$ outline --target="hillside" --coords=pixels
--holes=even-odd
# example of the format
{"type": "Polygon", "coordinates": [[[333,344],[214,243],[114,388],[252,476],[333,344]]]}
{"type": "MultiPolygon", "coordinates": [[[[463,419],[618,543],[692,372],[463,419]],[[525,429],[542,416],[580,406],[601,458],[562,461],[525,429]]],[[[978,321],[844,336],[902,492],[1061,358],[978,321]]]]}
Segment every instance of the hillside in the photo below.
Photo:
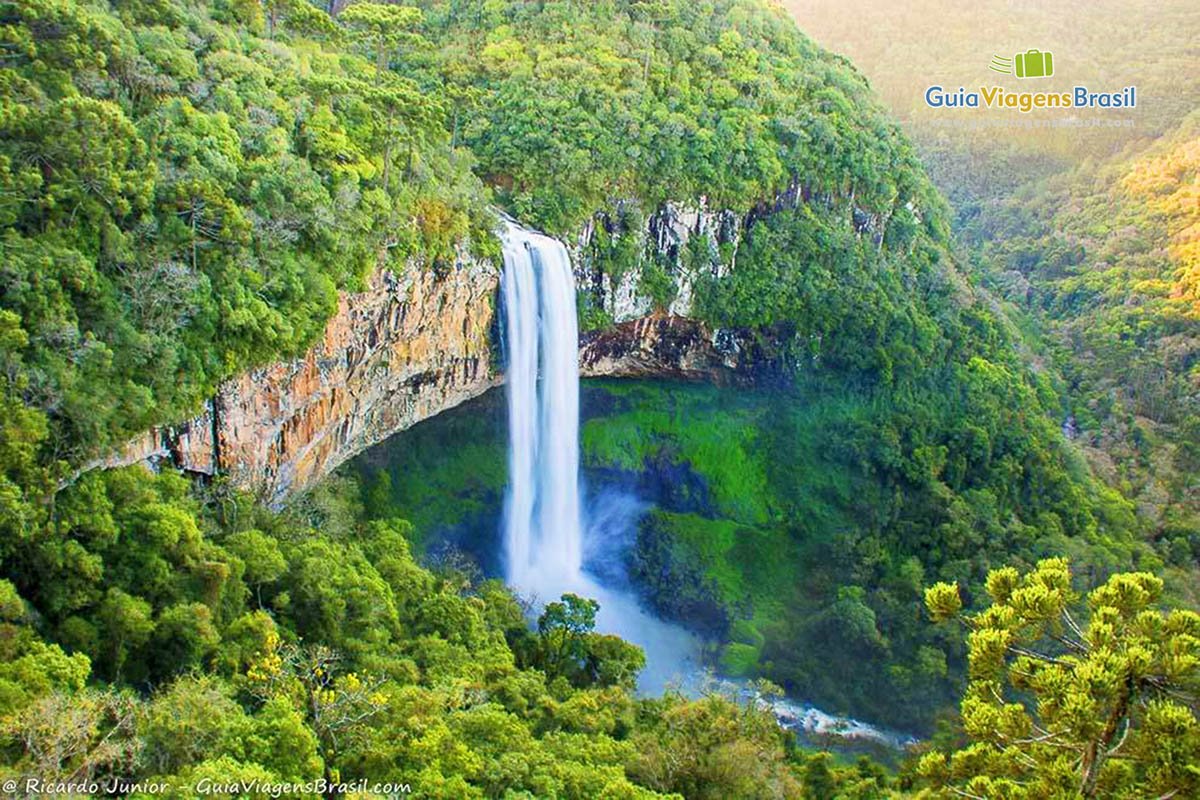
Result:
{"type": "Polygon", "coordinates": [[[799,182],[809,191],[852,196],[862,212],[889,215],[897,232],[914,225],[907,203],[936,203],[903,140],[874,112],[864,84],[850,69],[797,35],[786,17],[757,3],[724,3],[719,11],[639,4],[567,13],[572,4],[489,6],[486,13],[460,14],[457,4],[431,3],[427,15],[391,11],[378,20],[347,17],[338,25],[301,3],[221,5],[212,9],[172,3],[119,6],[46,0],[5,19],[5,39],[16,54],[4,75],[3,155],[9,280],[4,299],[6,325],[22,328],[6,339],[20,397],[49,417],[58,459],[74,463],[155,423],[181,419],[222,380],[254,364],[304,352],[334,309],[334,289],[357,289],[376,267],[444,263],[464,239],[481,255],[496,255],[487,205],[492,196],[519,217],[558,233],[576,228],[615,196],[637,201],[643,218],[666,200],[707,202],[742,213],[799,182]],[[669,44],[655,57],[650,42],[669,44]]]}
{"type": "MultiPolygon", "coordinates": [[[[1104,479],[1133,498],[1165,557],[1190,574],[1197,564],[1192,553],[1197,511],[1188,453],[1194,448],[1194,299],[1190,288],[1194,256],[1196,108],[1200,106],[1200,87],[1195,80],[1200,14],[1192,3],[1056,4],[1052,9],[1010,2],[931,4],[918,0],[882,7],[866,2],[855,6],[800,0],[786,4],[797,20],[825,46],[853,57],[915,142],[940,189],[953,201],[956,235],[975,250],[976,277],[1007,300],[1050,370],[1062,372],[1073,427],[1104,479]],[[986,72],[986,58],[1033,45],[1056,52],[1056,76],[1038,85],[1053,90],[1078,85],[1136,86],[1143,99],[1135,112],[1078,111],[1080,119],[1124,117],[1131,127],[1013,131],[966,131],[933,126],[940,114],[920,101],[929,82],[971,86],[1001,77],[986,72]],[[935,12],[948,37],[936,47],[926,47],[927,22],[935,12]]],[[[1190,580],[1182,575],[1175,584],[1185,592],[1190,580]]]]}
{"type": "Polygon", "coordinates": [[[1194,117],[1141,153],[1086,166],[1022,192],[995,214],[989,225],[976,228],[990,281],[1041,326],[1054,361],[1068,382],[1073,425],[1110,482],[1137,500],[1139,511],[1151,526],[1163,556],[1182,569],[1195,569],[1199,505],[1194,480],[1197,440],[1197,394],[1194,371],[1197,354],[1198,309],[1195,285],[1197,258],[1197,137],[1194,117]]]}

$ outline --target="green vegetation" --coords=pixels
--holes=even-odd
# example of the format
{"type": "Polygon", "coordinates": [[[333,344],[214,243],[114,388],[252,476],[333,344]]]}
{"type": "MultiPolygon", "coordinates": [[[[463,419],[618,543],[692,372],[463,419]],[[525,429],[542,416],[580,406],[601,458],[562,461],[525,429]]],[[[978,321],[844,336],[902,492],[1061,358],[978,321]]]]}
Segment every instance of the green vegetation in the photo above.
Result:
{"type": "MultiPolygon", "coordinates": [[[[1195,709],[1150,696],[1195,676],[1195,620],[1184,612],[1159,613],[1159,579],[1122,568],[1192,570],[1199,545],[1190,493],[1200,426],[1190,405],[1195,268],[1194,129],[1152,151],[1064,180],[1051,225],[990,246],[1021,209],[1008,205],[966,228],[980,275],[1008,262],[1031,284],[1019,328],[957,268],[947,208],[853,66],[815,46],[766,0],[330,3],[327,12],[301,0],[28,0],[0,5],[0,777],[169,779],[183,798],[198,778],[410,782],[424,797],[884,797],[912,789],[1069,785],[1060,795],[1194,791],[1195,709]],[[643,653],[594,629],[595,603],[567,594],[535,621],[507,590],[446,558],[434,569],[415,560],[439,524],[468,525],[498,504],[505,466],[494,413],[413,432],[420,445],[363,486],[335,478],[283,510],[269,510],[227,486],[141,470],[86,471],[88,461],[150,425],[188,417],[226,376],[302,351],[318,337],[340,291],[360,290],[379,270],[449,269],[460,256],[496,257],[491,203],[553,233],[597,226],[589,257],[612,278],[640,265],[640,288],[661,309],[673,300],[677,268],[696,274],[696,314],[752,343],[773,396],[709,387],[613,386],[583,430],[588,470],[653,482],[661,492],[628,551],[630,569],[657,608],[720,637],[720,668],[746,678],[767,678],[825,706],[927,731],[969,677],[963,730],[982,743],[895,780],[867,761],[846,767],[800,751],[759,705],[725,697],[637,699],[631,690],[643,653]],[[1130,483],[1150,474],[1183,497],[1154,518],[1159,552],[1143,547],[1133,507],[1096,480],[1057,426],[1068,406],[1085,426],[1110,425],[1137,448],[1121,466],[1130,483]],[[667,201],[703,202],[742,221],[741,238],[697,236],[681,253],[649,252],[634,232],[667,201]],[[1091,625],[1066,638],[1080,649],[1055,656],[1039,642],[1074,600],[1057,561],[1020,584],[1012,571],[1068,553],[1093,601],[1091,625]],[[995,605],[971,615],[967,645],[922,619],[922,585],[946,580],[995,605]],[[1060,400],[1054,374],[1029,367],[1021,338],[1061,324],[1071,399],[1060,400]],[[1006,744],[1038,724],[1059,739],[1006,744]],[[1120,175],[1119,189],[1095,185],[1094,176],[1120,175]]],[[[945,584],[931,592],[938,614],[952,610],[945,584]]],[[[585,325],[610,322],[581,299],[585,325]]]]}
{"type": "Polygon", "coordinates": [[[469,154],[451,149],[442,130],[440,106],[411,79],[392,73],[381,78],[368,60],[353,55],[360,33],[337,26],[302,2],[274,4],[268,33],[258,3],[205,5],[179,2],[109,4],[66,0],[7,3],[0,15],[5,61],[0,83],[0,248],[4,288],[0,298],[4,392],[49,421],[41,461],[77,463],[155,423],[186,418],[220,380],[257,363],[300,353],[318,336],[335,305],[337,289],[357,289],[379,265],[402,271],[410,259],[430,264],[453,257],[453,246],[472,230],[478,248],[493,247],[484,189],[472,172],[469,154]]]}
{"type": "MultiPolygon", "coordinates": [[[[1026,576],[1009,567],[991,572],[986,585],[991,606],[965,618],[972,679],[962,705],[963,728],[975,743],[949,756],[936,751],[923,757],[918,770],[948,788],[937,797],[1051,798],[1188,797],[1200,794],[1200,723],[1194,713],[1200,687],[1200,614],[1179,610],[1164,613],[1155,607],[1164,589],[1162,580],[1146,572],[1115,575],[1088,594],[1086,616],[1081,618],[1066,560],[1049,558],[1026,576]]],[[[934,619],[959,618],[963,602],[956,586],[940,583],[926,591],[926,602],[934,619]]]]}
{"type": "Polygon", "coordinates": [[[642,481],[658,505],[643,521],[631,557],[631,572],[660,613],[699,627],[725,643],[719,662],[733,673],[762,675],[826,709],[925,730],[952,700],[965,669],[964,653],[922,619],[921,586],[928,580],[957,580],[981,593],[989,570],[1008,564],[1030,566],[1046,556],[1068,553],[1086,564],[1092,581],[1134,561],[1161,568],[1161,563],[1136,543],[1132,511],[1115,493],[1094,482],[1040,413],[1033,388],[1010,388],[1021,400],[1007,399],[1002,388],[1012,374],[975,363],[969,371],[942,378],[959,386],[960,396],[910,396],[880,388],[852,390],[846,382],[812,375],[806,384],[773,393],[684,385],[605,383],[608,399],[590,401],[605,412],[585,420],[584,462],[594,469],[640,472],[653,477],[642,481]]]}
{"type": "Polygon", "coordinates": [[[635,700],[629,692],[644,655],[617,638],[592,632],[596,603],[569,595],[547,606],[532,632],[516,599],[495,581],[476,582],[463,572],[422,569],[409,555],[410,526],[400,519],[365,521],[353,486],[334,479],[285,512],[270,512],[247,497],[220,490],[195,498],[185,478],[135,469],[89,473],[59,495],[60,530],[28,548],[0,586],[0,778],[165,781],[186,798],[198,779],[353,782],[361,778],[411,784],[421,797],[478,798],[499,796],[651,798],[703,785],[701,796],[788,797],[802,759],[785,751],[784,735],[768,712],[726,698],[635,700]],[[687,744],[688,761],[668,746],[672,736],[687,744]]]}
{"type": "MultiPolygon", "coordinates": [[[[714,662],[727,675],[767,678],[823,708],[912,730],[932,731],[935,721],[949,713],[966,673],[966,651],[923,618],[921,588],[927,581],[954,580],[982,595],[989,570],[1012,564],[1028,568],[1040,559],[1066,553],[1082,564],[1086,581],[1099,581],[1130,562],[1159,570],[1163,563],[1138,542],[1132,509],[1112,491],[1097,483],[1043,415],[1029,412],[1037,399],[1006,400],[993,376],[957,398],[906,397],[886,388],[854,385],[842,370],[777,391],[638,381],[584,381],[582,455],[587,483],[594,490],[625,485],[651,504],[625,554],[630,576],[656,611],[706,634],[719,646],[714,662]]],[[[439,536],[494,570],[504,474],[504,420],[498,392],[421,425],[358,461],[368,514],[421,517],[427,535],[439,536]],[[495,462],[500,473],[493,482],[478,480],[491,471],[477,467],[495,462]],[[463,524],[479,511],[484,524],[463,524]]]]}
{"type": "MultiPolygon", "coordinates": [[[[889,4],[799,1],[786,3],[800,24],[824,45],[853,57],[908,132],[939,188],[953,201],[956,234],[969,247],[974,278],[1006,301],[1006,313],[1020,324],[1025,342],[1061,387],[1069,425],[1101,478],[1134,501],[1142,525],[1150,530],[1162,557],[1170,563],[1168,590],[1194,605],[1200,523],[1192,455],[1200,442],[1195,405],[1197,219],[1195,201],[1197,119],[1200,91],[1191,47],[1200,31],[1200,9],[1185,0],[1170,0],[1147,7],[1120,2],[1060,3],[1051,8],[997,0],[952,3],[910,0],[889,4]],[[1060,68],[1038,90],[1059,91],[1075,85],[1118,87],[1137,85],[1141,100],[1134,111],[1092,110],[1073,113],[1081,119],[1127,119],[1133,127],[1045,128],[1018,131],[953,129],[929,124],[947,115],[924,106],[923,91],[933,81],[949,87],[1015,83],[985,69],[991,53],[1023,50],[1034,42],[1055,52],[1060,68]],[[950,34],[929,47],[930,20],[950,34]]],[[[1053,112],[1036,112],[1028,118],[1051,118],[1053,112]]]]}
{"type": "MultiPolygon", "coordinates": [[[[378,517],[401,516],[414,524],[412,544],[418,553],[424,553],[429,535],[445,538],[450,530],[474,537],[498,534],[497,516],[508,479],[506,414],[503,392],[493,391],[456,409],[420,423],[352,462],[365,488],[364,501],[369,512],[378,517]]],[[[486,545],[475,552],[498,547],[498,542],[488,538],[486,545]]]]}
{"type": "MultiPolygon", "coordinates": [[[[36,526],[42,496],[98,455],[154,424],[188,419],[221,380],[248,367],[302,352],[318,335],[341,290],[359,289],[376,269],[443,269],[467,241],[479,255],[496,255],[488,204],[493,198],[523,220],[555,232],[575,231],[599,213],[595,258],[609,272],[624,270],[644,254],[632,232],[668,199],[746,213],[787,190],[821,205],[828,217],[870,217],[888,252],[900,257],[920,226],[939,228],[940,206],[903,138],[876,109],[864,82],[845,61],[814,47],[778,8],[758,0],[575,3],[431,2],[396,7],[356,2],[334,20],[303,1],[107,3],[97,0],[40,0],[3,6],[0,34],[6,53],[0,91],[0,214],[5,281],[0,300],[0,341],[6,437],[20,457],[2,470],[10,516],[36,526]]],[[[642,288],[662,307],[676,291],[665,264],[655,259],[643,272],[642,288]]],[[[682,254],[698,268],[706,251],[682,254]]],[[[584,308],[587,325],[606,322],[584,308]]]]}
{"type": "Polygon", "coordinates": [[[1195,485],[1196,453],[1200,447],[1200,413],[1194,392],[1196,354],[1200,353],[1200,315],[1197,310],[1196,279],[1200,259],[1195,180],[1200,167],[1200,140],[1194,115],[1176,132],[1143,153],[1084,167],[1062,177],[1033,187],[993,214],[992,225],[972,230],[980,241],[981,262],[993,284],[1022,312],[1036,321],[1068,388],[1074,425],[1106,478],[1136,501],[1139,513],[1150,529],[1164,559],[1193,575],[1200,557],[1200,507],[1195,485]]]}
{"type": "Polygon", "coordinates": [[[616,197],[638,201],[613,212],[646,215],[668,200],[694,201],[703,195],[712,207],[743,212],[797,182],[816,192],[854,194],[867,209],[901,207],[914,196],[908,173],[916,166],[897,130],[876,113],[865,83],[844,61],[813,46],[777,6],[758,0],[633,0],[595,2],[486,3],[426,2],[426,34],[440,52],[434,59],[454,103],[453,129],[478,157],[481,171],[517,216],[555,233],[572,231],[616,197]]]}
{"type": "MultiPolygon", "coordinates": [[[[225,376],[302,351],[318,336],[340,290],[358,290],[378,270],[445,269],[467,244],[480,256],[496,255],[488,205],[492,197],[529,221],[560,231],[581,224],[612,197],[629,196],[632,209],[704,197],[741,212],[795,183],[880,213],[920,201],[914,164],[895,131],[870,112],[865,86],[843,62],[816,49],[765,3],[611,3],[351,5],[335,20],[305,2],[120,2],[41,0],[0,7],[0,215],[5,227],[0,315],[0,556],[3,560],[0,744],[4,777],[168,779],[182,797],[196,779],[408,781],[429,797],[794,796],[804,772],[826,785],[880,786],[888,780],[870,765],[842,770],[792,751],[769,713],[727,698],[634,700],[630,690],[641,652],[590,629],[595,605],[573,596],[546,608],[535,632],[507,590],[449,567],[431,573],[408,555],[419,535],[400,518],[363,514],[354,489],[334,480],[283,512],[268,510],[217,481],[200,487],[173,473],[82,470],[87,461],[150,425],[188,416],[225,376]]],[[[503,466],[482,441],[472,455],[476,485],[447,472],[438,482],[494,488],[503,466]]],[[[661,264],[643,282],[661,305],[673,291],[661,264]]],[[[407,505],[437,497],[405,482],[394,487],[407,505]]],[[[390,495],[382,482],[367,488],[369,498],[390,495]]]]}

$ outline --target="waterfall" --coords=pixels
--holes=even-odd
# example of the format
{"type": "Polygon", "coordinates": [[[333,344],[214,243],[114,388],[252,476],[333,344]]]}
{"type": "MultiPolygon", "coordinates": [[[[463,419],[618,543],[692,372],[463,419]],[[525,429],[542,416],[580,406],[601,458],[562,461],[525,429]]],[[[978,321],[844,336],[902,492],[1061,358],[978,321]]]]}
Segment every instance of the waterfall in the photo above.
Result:
{"type": "MultiPolygon", "coordinates": [[[[632,594],[617,587],[600,584],[583,569],[585,519],[580,498],[578,332],[575,288],[569,256],[562,242],[508,223],[503,238],[504,270],[501,285],[504,305],[509,435],[509,479],[503,522],[505,555],[508,583],[537,602],[554,600],[567,591],[598,600],[597,630],[618,635],[644,648],[648,664],[639,677],[639,688],[647,692],[660,693],[667,683],[697,669],[700,643],[689,632],[646,613],[632,594]]],[[[599,508],[588,531],[590,558],[606,557],[605,539],[616,525],[635,526],[636,518],[599,508]]]]}
{"type": "Polygon", "coordinates": [[[527,590],[573,584],[582,567],[582,525],[579,495],[579,414],[578,339],[574,283],[569,257],[562,242],[509,225],[504,241],[503,291],[507,316],[508,394],[510,442],[510,485],[506,504],[505,543],[510,583],[527,590]]]}
{"type": "MultiPolygon", "coordinates": [[[[700,671],[700,643],[692,634],[643,610],[623,579],[624,563],[612,553],[611,539],[628,539],[645,507],[630,495],[601,494],[584,515],[580,495],[578,333],[574,280],[569,255],[561,242],[508,222],[503,237],[504,270],[501,283],[504,308],[509,436],[509,480],[503,521],[508,583],[538,604],[556,599],[568,591],[599,601],[597,631],[615,634],[645,650],[646,666],[637,678],[640,692],[659,695],[670,684],[695,697],[711,689],[707,675],[700,671]],[[585,530],[590,563],[605,560],[617,567],[603,570],[605,584],[584,570],[585,530]]],[[[846,718],[832,717],[810,706],[779,699],[770,704],[781,725],[805,735],[842,736],[848,741],[862,740],[902,749],[911,740],[846,718]]],[[[757,697],[754,690],[740,682],[719,683],[730,691],[757,697]]]]}

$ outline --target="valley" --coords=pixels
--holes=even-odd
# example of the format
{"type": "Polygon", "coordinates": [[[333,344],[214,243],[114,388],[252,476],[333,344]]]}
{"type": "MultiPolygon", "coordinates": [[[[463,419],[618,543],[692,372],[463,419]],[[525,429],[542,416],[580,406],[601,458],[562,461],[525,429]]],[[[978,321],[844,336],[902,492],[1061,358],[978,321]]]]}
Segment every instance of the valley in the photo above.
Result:
{"type": "Polygon", "coordinates": [[[0,781],[18,797],[37,797],[39,781],[84,781],[79,796],[191,797],[212,784],[331,800],[379,780],[433,799],[1183,798],[1200,795],[1200,510],[1197,487],[1197,17],[1193,3],[869,2],[706,0],[328,2],[299,0],[30,0],[0,7],[0,781]],[[1083,122],[1114,119],[1086,139],[1065,128],[993,130],[934,125],[930,113],[1047,118],[1033,98],[1131,86],[1128,106],[1071,109],[1083,122]],[[928,86],[976,86],[990,55],[1046,50],[1035,89],[996,81],[995,108],[928,108],[928,86]]]}

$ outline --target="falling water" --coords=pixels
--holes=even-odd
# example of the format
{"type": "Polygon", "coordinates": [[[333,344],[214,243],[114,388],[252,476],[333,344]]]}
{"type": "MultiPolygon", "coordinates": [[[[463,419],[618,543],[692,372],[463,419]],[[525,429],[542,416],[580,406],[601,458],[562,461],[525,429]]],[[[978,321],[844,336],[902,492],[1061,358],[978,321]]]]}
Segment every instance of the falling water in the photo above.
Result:
{"type": "MultiPolygon", "coordinates": [[[[692,635],[645,612],[631,594],[599,583],[583,570],[584,520],[580,501],[578,336],[574,280],[568,253],[560,241],[508,224],[503,243],[505,269],[502,280],[506,319],[507,385],[510,440],[510,482],[505,504],[504,535],[508,580],[518,590],[544,602],[570,591],[600,602],[597,627],[640,645],[646,652],[647,665],[638,682],[643,691],[660,692],[667,682],[697,668],[699,644],[692,635]]],[[[611,514],[597,513],[594,518],[602,524],[590,527],[591,553],[604,552],[603,541],[613,523],[611,514]]]]}
{"type": "Polygon", "coordinates": [[[510,582],[524,589],[550,588],[559,583],[573,584],[582,567],[582,524],[579,498],[578,389],[578,339],[573,278],[566,249],[559,241],[511,226],[505,239],[503,288],[507,313],[508,387],[511,480],[506,511],[505,543],[510,582]]]}
{"type": "MultiPolygon", "coordinates": [[[[644,506],[626,494],[604,493],[594,499],[585,521],[580,498],[578,336],[574,281],[568,253],[560,241],[508,224],[503,240],[504,269],[502,285],[506,323],[507,378],[510,482],[505,502],[504,537],[509,584],[540,603],[570,592],[599,601],[597,629],[637,644],[646,652],[646,667],[639,676],[639,690],[656,695],[672,682],[687,694],[700,694],[708,680],[700,670],[700,644],[693,635],[646,612],[616,575],[624,571],[608,563],[603,584],[585,570],[584,543],[586,530],[588,561],[613,561],[620,543],[628,541],[644,506]]],[[[810,706],[783,700],[771,704],[781,725],[808,734],[841,735],[849,741],[866,740],[903,748],[909,740],[850,719],[829,716],[810,706]]],[[[733,691],[752,691],[735,682],[731,684],[733,691]]]]}

